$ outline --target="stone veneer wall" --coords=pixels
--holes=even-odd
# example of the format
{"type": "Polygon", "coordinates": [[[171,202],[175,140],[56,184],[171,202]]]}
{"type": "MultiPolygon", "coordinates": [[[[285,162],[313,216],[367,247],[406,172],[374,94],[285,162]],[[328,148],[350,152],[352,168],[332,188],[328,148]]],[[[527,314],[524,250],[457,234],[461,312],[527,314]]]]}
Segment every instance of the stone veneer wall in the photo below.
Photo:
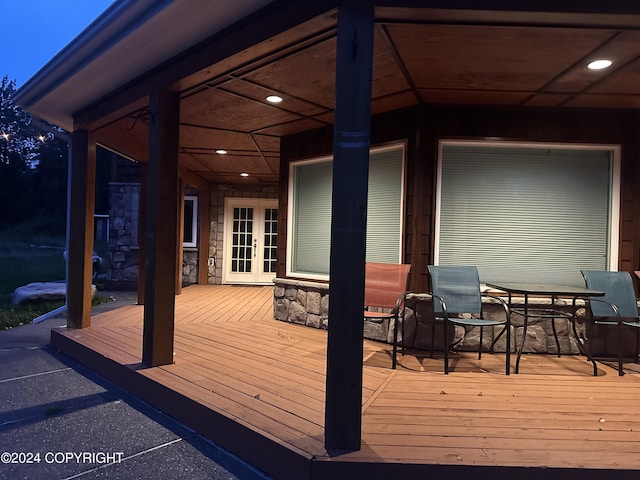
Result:
{"type": "Polygon", "coordinates": [[[107,277],[107,288],[115,290],[137,289],[138,269],[138,235],[140,183],[110,182],[109,187],[109,231],[107,277]]]}
{"type": "MultiPolygon", "coordinates": [[[[274,315],[277,320],[306,325],[311,327],[327,329],[329,324],[328,314],[329,296],[329,287],[327,283],[278,278],[274,279],[274,315]]],[[[433,313],[432,303],[423,296],[418,295],[408,298],[405,314],[406,345],[413,348],[431,349],[433,313]],[[416,325],[416,312],[419,320],[416,325]]],[[[557,354],[557,349],[550,320],[529,320],[524,352],[557,354]]],[[[368,339],[391,343],[393,334],[393,321],[365,320],[363,336],[368,339]]],[[[479,329],[456,326],[455,331],[450,334],[449,342],[458,341],[457,350],[477,351],[479,339],[479,329]]],[[[566,319],[556,319],[556,328],[559,338],[561,353],[566,354],[579,354],[578,345],[572,334],[570,322],[566,319]]],[[[515,351],[516,341],[520,342],[522,334],[522,317],[512,314],[512,351],[515,351]]],[[[501,332],[502,327],[494,327],[493,329],[485,328],[483,335],[483,348],[488,350],[494,338],[501,332]]],[[[442,323],[436,323],[434,349],[442,350],[443,338],[442,323]]],[[[486,315],[499,317],[502,313],[500,305],[484,304],[486,315]]],[[[495,344],[495,352],[505,352],[507,338],[503,335],[495,344]]],[[[584,325],[579,324],[578,328],[579,332],[584,331],[584,325]]],[[[569,305],[565,303],[561,308],[569,311],[569,305]]]]}
{"type": "Polygon", "coordinates": [[[210,233],[208,258],[213,260],[214,265],[208,265],[208,284],[222,284],[222,273],[224,246],[224,203],[226,197],[263,198],[278,198],[278,190],[277,185],[212,185],[211,191],[210,208],[210,233]]]}
{"type": "Polygon", "coordinates": [[[182,279],[183,285],[192,285],[197,283],[198,267],[198,248],[184,248],[183,251],[182,273],[183,281],[182,279]]]}
{"type": "Polygon", "coordinates": [[[300,281],[287,279],[274,279],[274,314],[276,319],[283,321],[305,325],[317,328],[327,328],[328,324],[329,285],[324,283],[300,281]]]}
{"type": "MultiPolygon", "coordinates": [[[[137,289],[138,271],[138,255],[139,251],[138,242],[140,184],[127,182],[110,182],[109,187],[109,208],[110,228],[109,233],[107,277],[107,288],[114,290],[133,290],[137,289]]],[[[198,262],[198,248],[184,248],[183,253],[183,285],[197,284],[198,262]]],[[[188,186],[185,190],[185,195],[198,195],[197,191],[188,186]]]]}

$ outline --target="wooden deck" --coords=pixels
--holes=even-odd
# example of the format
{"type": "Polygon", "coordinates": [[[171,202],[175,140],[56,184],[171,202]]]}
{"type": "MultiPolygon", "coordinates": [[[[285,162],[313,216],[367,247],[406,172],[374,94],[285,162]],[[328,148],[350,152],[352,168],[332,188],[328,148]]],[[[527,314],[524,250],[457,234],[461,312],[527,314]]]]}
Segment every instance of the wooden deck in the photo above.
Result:
{"type": "Polygon", "coordinates": [[[390,346],[365,340],[362,450],[346,453],[326,452],[323,443],[326,331],[275,321],[272,314],[272,287],[190,286],[176,300],[175,364],[147,369],[140,366],[143,306],[128,306],[92,317],[92,327],[83,330],[59,329],[52,332],[52,345],[215,441],[275,478],[293,479],[360,478],[377,479],[430,477],[459,478],[473,474],[473,478],[564,479],[638,478],[640,467],[640,376],[632,372],[620,378],[614,369],[599,364],[600,375],[594,378],[585,357],[534,355],[523,356],[519,375],[504,376],[502,355],[484,355],[480,364],[472,354],[453,355],[451,375],[442,375],[442,359],[411,355],[401,356],[398,370],[390,370],[390,346]]]}

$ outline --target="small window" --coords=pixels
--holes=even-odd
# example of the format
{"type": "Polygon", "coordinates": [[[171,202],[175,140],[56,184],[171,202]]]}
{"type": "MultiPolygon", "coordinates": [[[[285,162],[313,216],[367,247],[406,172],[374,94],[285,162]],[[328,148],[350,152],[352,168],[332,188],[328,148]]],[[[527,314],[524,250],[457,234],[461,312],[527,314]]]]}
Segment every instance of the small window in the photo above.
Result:
{"type": "Polygon", "coordinates": [[[184,203],[184,226],[183,247],[189,247],[193,248],[197,247],[197,236],[198,218],[197,214],[198,210],[198,196],[185,196],[184,203]]]}

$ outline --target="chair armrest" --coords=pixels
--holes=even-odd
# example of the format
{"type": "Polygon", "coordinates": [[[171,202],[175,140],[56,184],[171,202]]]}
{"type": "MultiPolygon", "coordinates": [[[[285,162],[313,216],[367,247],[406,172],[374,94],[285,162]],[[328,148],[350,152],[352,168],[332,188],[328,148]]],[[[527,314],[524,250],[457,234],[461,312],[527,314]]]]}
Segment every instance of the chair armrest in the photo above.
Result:
{"type": "Polygon", "coordinates": [[[403,293],[399,295],[395,305],[393,309],[394,312],[399,312],[402,307],[403,309],[406,297],[410,292],[403,292],[403,293]]]}
{"type": "Polygon", "coordinates": [[[430,294],[433,300],[433,306],[434,316],[438,316],[440,313],[443,317],[448,318],[448,316],[446,304],[443,298],[439,296],[432,293],[428,293],[430,294]],[[442,308],[441,312],[436,311],[435,304],[435,300],[437,299],[440,304],[442,308]]]}
{"type": "Polygon", "coordinates": [[[606,304],[612,310],[613,314],[613,316],[618,317],[620,317],[620,314],[616,305],[612,303],[605,300],[593,298],[589,298],[587,302],[596,302],[606,304]]]}
{"type": "Polygon", "coordinates": [[[502,307],[504,311],[507,324],[508,323],[510,323],[510,310],[508,305],[503,298],[502,298],[498,296],[487,294],[481,294],[482,299],[483,298],[490,298],[497,301],[502,307]]]}

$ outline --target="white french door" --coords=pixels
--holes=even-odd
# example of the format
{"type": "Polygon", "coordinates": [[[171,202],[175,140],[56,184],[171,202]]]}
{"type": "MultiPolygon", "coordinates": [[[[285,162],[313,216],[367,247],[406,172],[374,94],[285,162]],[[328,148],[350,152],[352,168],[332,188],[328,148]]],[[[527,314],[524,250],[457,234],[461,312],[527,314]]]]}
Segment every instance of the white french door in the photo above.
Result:
{"type": "Polygon", "coordinates": [[[277,260],[277,234],[278,212],[276,199],[259,199],[226,197],[225,204],[224,249],[223,274],[224,283],[265,284],[270,284],[275,276],[277,260]]]}

